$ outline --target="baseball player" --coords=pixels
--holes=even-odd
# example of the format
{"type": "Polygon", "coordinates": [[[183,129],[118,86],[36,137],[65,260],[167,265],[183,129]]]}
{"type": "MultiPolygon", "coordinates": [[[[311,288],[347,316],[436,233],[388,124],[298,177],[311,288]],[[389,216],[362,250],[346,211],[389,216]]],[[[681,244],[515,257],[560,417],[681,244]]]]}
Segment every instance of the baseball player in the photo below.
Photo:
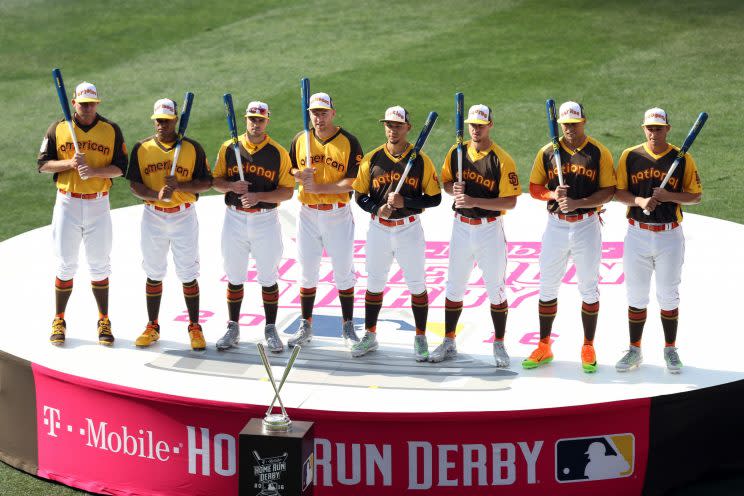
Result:
{"type": "Polygon", "coordinates": [[[228,279],[227,300],[229,318],[225,335],[216,342],[217,350],[225,350],[237,345],[240,337],[238,321],[244,292],[244,283],[250,255],[255,258],[266,321],[264,332],[268,350],[277,353],[283,351],[283,345],[278,335],[275,324],[277,315],[279,290],[277,282],[279,265],[283,250],[282,236],[277,207],[279,203],[292,197],[295,183],[290,173],[291,164],[288,152],[280,145],[270,138],[266,131],[270,118],[270,108],[265,102],[251,101],[246,110],[246,133],[239,138],[240,156],[245,180],[241,182],[231,140],[224,141],[219,151],[214,172],[213,188],[225,194],[226,207],[222,235],[222,251],[225,271],[228,279]]]}
{"type": "Polygon", "coordinates": [[[82,82],[76,88],[72,102],[74,109],[73,122],[80,152],[76,154],[71,135],[64,119],[53,122],[47,131],[40,148],[37,163],[39,172],[52,173],[58,191],[52,218],[53,239],[57,265],[55,292],[56,307],[50,342],[55,345],[62,345],[65,341],[66,323],[64,317],[67,304],[73,288],[73,279],[77,269],[80,243],[84,242],[94,298],[97,304],[99,316],[97,327],[100,344],[111,346],[114,340],[108,315],[108,303],[112,228],[108,195],[113,179],[124,174],[127,164],[127,151],[122,133],[118,125],[98,114],[97,109],[100,102],[96,86],[88,82],[82,82]]]}
{"type": "Polygon", "coordinates": [[[651,108],[645,113],[642,125],[646,142],[623,151],[618,164],[616,199],[627,206],[628,229],[624,243],[624,266],[628,304],[630,348],[616,365],[617,370],[622,372],[637,368],[642,362],[641,339],[647,313],[651,276],[655,272],[657,300],[660,306],[661,320],[665,339],[664,356],[667,368],[672,374],[681,372],[682,364],[675,345],[678,325],[679,287],[685,247],[682,225],[682,206],[701,202],[702,188],[695,162],[689,154],[685,154],[664,189],[659,187],[680,149],[669,144],[667,138],[670,127],[666,112],[660,108],[651,108]],[[644,209],[651,213],[647,216],[644,209]]]}
{"type": "Polygon", "coordinates": [[[390,267],[394,258],[402,268],[411,296],[411,303],[415,324],[414,354],[417,361],[427,361],[429,354],[427,340],[425,335],[428,312],[428,295],[425,284],[425,239],[419,216],[423,209],[438,206],[441,200],[441,193],[436,171],[430,158],[425,153],[419,152],[399,194],[394,192],[404,170],[413,147],[406,139],[411,128],[409,114],[403,107],[395,106],[387,109],[380,122],[384,124],[387,142],[368,153],[363,159],[354,185],[356,200],[360,207],[371,214],[366,244],[366,268],[368,275],[368,286],[365,296],[365,334],[359,343],[353,345],[351,351],[353,357],[358,357],[377,349],[376,326],[390,267]]]}
{"type": "Polygon", "coordinates": [[[147,276],[146,295],[148,322],[144,331],[135,341],[136,347],[148,347],[159,339],[160,328],[158,320],[162,291],[162,280],[167,270],[167,256],[169,247],[172,253],[177,275],[183,286],[183,291],[190,321],[188,328],[192,350],[203,351],[206,346],[199,320],[199,288],[197,279],[199,274],[198,223],[195,206],[199,194],[209,189],[211,185],[211,175],[204,151],[198,143],[188,138],[183,138],[175,174],[170,176],[177,140],[176,127],[178,116],[176,103],[169,99],[161,99],[155,102],[152,117],[156,134],[140,141],[132,148],[127,176],[133,195],[145,201],[141,226],[141,246],[143,254],[143,267],[147,276]]]}
{"type": "Polygon", "coordinates": [[[298,133],[291,142],[290,157],[292,164],[292,174],[299,185],[298,199],[302,204],[297,225],[298,258],[302,268],[300,296],[302,318],[298,329],[288,341],[288,346],[303,345],[312,339],[312,318],[321,258],[324,249],[330,257],[342,311],[342,336],[347,346],[359,341],[353,323],[355,273],[353,265],[353,245],[354,223],[349,202],[353,182],[363,155],[362,149],[356,137],[333,123],[336,113],[331,97],[325,93],[316,93],[310,96],[308,109],[313,127],[310,132],[310,152],[312,164],[306,164],[307,153],[304,132],[298,133]]]}
{"type": "Polygon", "coordinates": [[[556,165],[551,144],[545,145],[538,153],[530,175],[530,193],[533,198],[547,202],[548,222],[543,237],[539,262],[540,270],[539,307],[540,340],[538,346],[529,357],[522,362],[524,368],[531,369],[552,361],[550,337],[553,322],[557,312],[557,298],[561,281],[564,276],[569,256],[573,258],[578,276],[578,288],[582,298],[581,316],[584,333],[584,343],[581,350],[582,369],[589,374],[597,370],[596,354],[593,345],[599,308],[598,272],[601,259],[601,226],[599,216],[602,205],[611,199],[615,190],[616,181],[611,154],[605,146],[585,134],[586,118],[582,104],[570,101],[560,105],[558,122],[561,126],[563,136],[560,140],[560,152],[564,185],[559,185],[556,165]]]}
{"type": "Polygon", "coordinates": [[[503,228],[502,217],[507,211],[514,208],[521,190],[514,160],[509,154],[491,140],[489,133],[493,125],[491,109],[485,105],[480,104],[470,107],[466,121],[471,139],[466,142],[462,162],[462,181],[458,177],[457,146],[453,146],[446,155],[442,171],[443,190],[454,197],[453,208],[455,215],[450,243],[445,309],[445,339],[430,355],[430,361],[437,362],[456,356],[457,352],[455,340],[456,328],[463,306],[463,299],[474,262],[481,268],[491,303],[490,311],[495,333],[493,352],[496,367],[508,367],[510,362],[504,343],[508,305],[504,289],[506,262],[506,241],[503,228]]]}

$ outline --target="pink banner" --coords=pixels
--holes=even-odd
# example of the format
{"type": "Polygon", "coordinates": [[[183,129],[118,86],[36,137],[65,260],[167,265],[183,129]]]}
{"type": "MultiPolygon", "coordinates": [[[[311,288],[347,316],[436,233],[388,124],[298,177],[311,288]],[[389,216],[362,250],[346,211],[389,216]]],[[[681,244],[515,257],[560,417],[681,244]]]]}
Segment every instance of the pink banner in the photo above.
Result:
{"type": "MultiPolygon", "coordinates": [[[[511,412],[429,413],[368,413],[289,410],[292,419],[315,421],[315,489],[317,495],[399,495],[405,492],[432,495],[461,495],[466,487],[474,494],[545,495],[641,494],[647,459],[650,399],[641,399],[586,406],[511,412]]],[[[207,401],[158,394],[84,379],[33,365],[36,384],[39,456],[39,476],[95,492],[126,495],[145,494],[167,495],[238,494],[238,433],[251,417],[263,417],[264,407],[207,401]]]]}

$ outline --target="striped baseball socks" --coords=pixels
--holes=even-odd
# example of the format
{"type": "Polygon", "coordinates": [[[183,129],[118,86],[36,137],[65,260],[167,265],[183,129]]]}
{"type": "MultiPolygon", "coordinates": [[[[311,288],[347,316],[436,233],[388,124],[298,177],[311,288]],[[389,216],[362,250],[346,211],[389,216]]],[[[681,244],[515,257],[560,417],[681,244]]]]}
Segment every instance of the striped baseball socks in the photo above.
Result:
{"type": "Polygon", "coordinates": [[[665,347],[673,347],[676,345],[676,341],[678,322],[678,315],[679,313],[678,308],[671,310],[660,310],[662,324],[665,340],[665,347]]]}
{"type": "Polygon", "coordinates": [[[301,286],[300,290],[301,310],[302,318],[308,320],[312,320],[313,310],[316,294],[316,287],[308,288],[302,288],[301,286]]]}
{"type": "Polygon", "coordinates": [[[495,341],[503,341],[505,335],[508,312],[508,302],[505,300],[498,305],[492,304],[490,306],[490,311],[495,333],[495,341]]]}
{"type": "Polygon", "coordinates": [[[366,291],[365,296],[365,329],[370,332],[376,332],[376,326],[380,310],[382,309],[383,297],[384,292],[375,293],[375,292],[366,291]]]}
{"type": "Polygon", "coordinates": [[[415,295],[411,295],[411,304],[416,330],[416,335],[424,335],[426,331],[427,320],[428,316],[428,294],[425,289],[423,292],[415,295]]]}
{"type": "Polygon", "coordinates": [[[183,292],[190,322],[195,323],[199,323],[199,312],[200,294],[198,282],[195,278],[195,280],[182,284],[183,288],[183,292]]]}
{"type": "Polygon", "coordinates": [[[445,301],[445,337],[455,339],[457,324],[462,311],[463,305],[462,301],[456,302],[446,298],[445,301]]]}
{"type": "Polygon", "coordinates": [[[262,299],[266,322],[267,325],[271,325],[276,323],[278,308],[279,291],[278,284],[275,283],[274,285],[266,287],[262,287],[262,299]]]}
{"type": "Polygon", "coordinates": [[[238,322],[244,294],[244,284],[234,285],[228,282],[226,295],[228,310],[228,317],[230,321],[238,322]]]}
{"type": "Polygon", "coordinates": [[[98,309],[99,315],[99,319],[108,318],[108,306],[109,284],[109,278],[104,279],[99,281],[92,281],[91,284],[92,290],[98,309]]]}
{"type": "Polygon", "coordinates": [[[640,347],[643,331],[647,317],[647,311],[645,308],[641,309],[630,306],[628,308],[628,318],[629,328],[630,344],[633,346],[640,347]]]}
{"type": "Polygon", "coordinates": [[[540,337],[540,341],[546,343],[550,344],[550,338],[553,322],[557,313],[557,298],[549,301],[539,301],[539,317],[540,337]]]}
{"type": "Polygon", "coordinates": [[[58,278],[55,278],[55,317],[62,319],[64,319],[65,310],[73,288],[73,279],[66,280],[62,280],[58,278]]]}
{"type": "Polygon", "coordinates": [[[342,290],[338,289],[338,295],[342,312],[342,318],[344,322],[346,321],[353,320],[354,306],[354,287],[342,290]]]}
{"type": "Polygon", "coordinates": [[[163,288],[162,281],[156,281],[148,278],[146,282],[146,302],[148,317],[149,321],[157,324],[163,288]]]}
{"type": "Polygon", "coordinates": [[[581,316],[585,339],[584,344],[592,345],[595,336],[599,309],[599,301],[592,303],[582,302],[581,312],[581,316]]]}

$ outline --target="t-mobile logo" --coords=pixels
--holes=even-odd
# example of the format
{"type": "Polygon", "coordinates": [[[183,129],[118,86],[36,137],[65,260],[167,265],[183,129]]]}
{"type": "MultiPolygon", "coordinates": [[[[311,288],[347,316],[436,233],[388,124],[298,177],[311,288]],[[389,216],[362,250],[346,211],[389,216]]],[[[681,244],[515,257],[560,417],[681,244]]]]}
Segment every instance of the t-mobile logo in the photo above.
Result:
{"type": "Polygon", "coordinates": [[[50,407],[45,405],[43,408],[44,425],[49,427],[48,435],[54,437],[58,437],[56,433],[57,430],[60,429],[60,410],[55,408],[50,407]]]}

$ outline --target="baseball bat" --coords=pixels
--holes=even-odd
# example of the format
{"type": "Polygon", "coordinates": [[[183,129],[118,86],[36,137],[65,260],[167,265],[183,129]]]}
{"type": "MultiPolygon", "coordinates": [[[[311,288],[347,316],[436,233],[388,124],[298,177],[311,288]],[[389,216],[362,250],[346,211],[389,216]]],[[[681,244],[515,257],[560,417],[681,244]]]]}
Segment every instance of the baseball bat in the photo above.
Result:
{"type": "Polygon", "coordinates": [[[564,185],[564,181],[562,171],[562,166],[560,154],[560,147],[556,114],[555,101],[549,98],[546,102],[546,109],[549,132],[552,144],[554,157],[556,163],[558,179],[560,187],[564,185]]]}
{"type": "MultiPolygon", "coordinates": [[[[692,145],[708,118],[708,114],[705,112],[701,112],[689,132],[680,149],[677,154],[677,156],[667,172],[659,187],[661,189],[665,188],[666,185],[678,166],[681,160],[692,145]]],[[[650,211],[644,209],[644,215],[650,215],[650,211]]]]}
{"type": "Polygon", "coordinates": [[[178,158],[180,153],[181,143],[185,135],[189,119],[194,96],[190,91],[185,94],[185,100],[182,109],[182,113],[180,117],[179,125],[177,133],[177,140],[170,175],[173,176],[176,170],[178,158]]]}
{"type": "MultiPolygon", "coordinates": [[[[278,393],[280,393],[285,382],[300,351],[301,346],[297,345],[293,349],[292,353],[285,368],[285,370],[279,384],[278,389],[278,393]]],[[[267,415],[270,413],[274,406],[274,405],[278,398],[278,396],[275,396],[267,411],[267,415]]]]}
{"type": "Polygon", "coordinates": [[[308,78],[301,78],[301,101],[303,117],[303,128],[305,132],[306,150],[306,167],[312,167],[311,158],[311,149],[310,128],[309,111],[310,83],[308,78]]]}
{"type": "Polygon", "coordinates": [[[285,417],[287,416],[286,411],[278,391],[267,355],[266,354],[263,344],[259,342],[257,345],[258,351],[268,376],[275,393],[275,398],[278,399],[281,409],[282,413],[285,417]]]}
{"type": "Polygon", "coordinates": [[[232,141],[232,147],[235,157],[239,175],[240,181],[245,181],[241,157],[240,154],[237,126],[232,97],[230,93],[223,94],[223,100],[226,112],[226,117],[228,126],[232,141]]]}
{"type": "Polygon", "coordinates": [[[73,124],[71,111],[67,97],[60,68],[54,68],[52,74],[59,101],[63,111],[64,117],[69,129],[76,153],[80,153],[79,147],[76,136],[73,124]]]}
{"type": "Polygon", "coordinates": [[[429,114],[422,128],[409,157],[403,173],[395,189],[395,193],[399,193],[412,167],[414,162],[425,143],[438,117],[437,112],[432,111],[429,114]]]}
{"type": "Polygon", "coordinates": [[[459,92],[455,94],[455,110],[456,118],[455,122],[456,132],[458,178],[458,182],[462,182],[462,169],[463,147],[464,123],[464,97],[463,93],[459,92]]]}

